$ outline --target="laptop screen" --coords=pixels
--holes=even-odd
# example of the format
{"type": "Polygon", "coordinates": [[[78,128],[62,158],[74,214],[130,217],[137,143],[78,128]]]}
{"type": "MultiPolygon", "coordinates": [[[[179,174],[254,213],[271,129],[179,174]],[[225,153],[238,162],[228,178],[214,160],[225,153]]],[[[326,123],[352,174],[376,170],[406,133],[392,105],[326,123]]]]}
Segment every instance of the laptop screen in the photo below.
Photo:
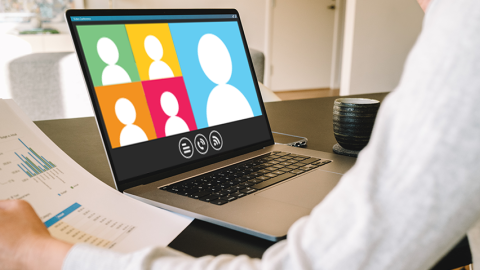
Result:
{"type": "Polygon", "coordinates": [[[103,15],[90,16],[66,13],[86,80],[112,170],[117,182],[127,181],[216,157],[271,140],[271,133],[248,54],[248,50],[237,13],[231,11],[226,14],[103,15]]]}

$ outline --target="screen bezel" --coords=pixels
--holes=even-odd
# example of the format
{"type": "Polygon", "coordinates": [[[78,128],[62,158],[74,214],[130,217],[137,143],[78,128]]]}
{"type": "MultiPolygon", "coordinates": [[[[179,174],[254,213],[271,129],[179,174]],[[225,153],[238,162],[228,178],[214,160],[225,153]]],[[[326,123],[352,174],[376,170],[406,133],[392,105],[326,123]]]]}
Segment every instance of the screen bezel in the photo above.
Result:
{"type": "Polygon", "coordinates": [[[258,83],[256,75],[254,71],[252,59],[248,51],[248,47],[238,11],[234,9],[152,9],[144,10],[140,9],[126,10],[119,10],[109,9],[107,10],[67,10],[65,14],[66,19],[72,38],[77,55],[84,77],[90,98],[92,107],[95,113],[95,117],[102,141],[117,190],[122,192],[126,189],[139,185],[146,184],[185,172],[212,164],[269,146],[274,144],[273,137],[258,83]],[[210,14],[217,14],[236,15],[236,17],[246,53],[247,58],[259,101],[261,110],[267,124],[267,128],[269,133],[269,139],[250,145],[199,160],[188,162],[171,167],[135,177],[127,180],[119,181],[112,165],[112,157],[111,150],[106,141],[109,139],[101,114],[100,108],[93,85],[77,32],[74,28],[75,26],[71,19],[72,16],[127,16],[150,15],[207,15],[210,14]]]}

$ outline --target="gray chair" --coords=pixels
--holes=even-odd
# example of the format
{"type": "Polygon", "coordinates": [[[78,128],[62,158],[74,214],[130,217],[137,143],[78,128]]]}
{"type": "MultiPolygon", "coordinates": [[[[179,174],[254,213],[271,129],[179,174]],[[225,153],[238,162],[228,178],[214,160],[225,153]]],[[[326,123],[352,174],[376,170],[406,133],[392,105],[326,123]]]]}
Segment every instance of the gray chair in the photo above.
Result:
{"type": "Polygon", "coordinates": [[[250,48],[249,49],[250,53],[255,72],[256,74],[257,80],[263,84],[264,80],[265,59],[263,52],[250,48]]]}

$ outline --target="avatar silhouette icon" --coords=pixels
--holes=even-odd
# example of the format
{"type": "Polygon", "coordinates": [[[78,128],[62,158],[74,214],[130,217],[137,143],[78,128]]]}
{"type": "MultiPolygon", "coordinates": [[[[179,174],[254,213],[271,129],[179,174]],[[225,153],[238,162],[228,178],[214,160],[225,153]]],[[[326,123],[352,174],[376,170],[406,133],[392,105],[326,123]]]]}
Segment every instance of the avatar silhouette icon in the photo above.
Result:
{"type": "Polygon", "coordinates": [[[181,118],[177,116],[179,109],[179,105],[178,101],[174,95],[170,92],[164,92],[160,99],[161,106],[165,114],[169,116],[169,118],[166,123],[165,128],[165,132],[166,136],[169,136],[190,131],[185,121],[181,118]]]}
{"type": "Polygon", "coordinates": [[[165,62],[161,61],[163,54],[163,48],[161,42],[154,36],[150,35],[145,38],[144,44],[146,52],[150,58],[155,61],[149,66],[149,76],[150,80],[166,78],[174,77],[174,74],[172,70],[165,62]]]}
{"type": "Polygon", "coordinates": [[[123,146],[129,145],[149,140],[144,131],[134,123],[136,119],[136,111],[134,106],[128,99],[122,98],[116,102],[115,107],[115,112],[118,119],[121,123],[125,125],[120,134],[120,145],[123,146]]]}
{"type": "Polygon", "coordinates": [[[243,94],[236,88],[228,83],[232,75],[232,61],[228,50],[222,40],[215,35],[211,34],[205,34],[200,40],[198,46],[198,56],[200,64],[207,77],[217,85],[211,92],[208,98],[207,107],[207,118],[209,126],[213,126],[240,120],[253,117],[254,115],[249,103],[243,94]]]}

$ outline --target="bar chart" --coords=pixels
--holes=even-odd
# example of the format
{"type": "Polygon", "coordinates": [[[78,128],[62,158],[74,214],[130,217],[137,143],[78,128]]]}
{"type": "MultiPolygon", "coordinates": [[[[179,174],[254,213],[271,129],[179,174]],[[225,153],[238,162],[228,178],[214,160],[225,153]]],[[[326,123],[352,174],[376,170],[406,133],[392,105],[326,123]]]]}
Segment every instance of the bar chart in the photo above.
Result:
{"type": "Polygon", "coordinates": [[[33,149],[29,147],[20,139],[18,139],[21,143],[28,151],[27,156],[15,152],[16,155],[22,162],[16,165],[26,174],[30,177],[33,177],[47,171],[56,167],[53,163],[42,156],[36,153],[33,149]]]}
{"type": "MultiPolygon", "coordinates": [[[[34,188],[39,188],[38,185],[54,192],[58,196],[62,196],[67,188],[71,189],[79,183],[68,183],[65,175],[58,165],[46,155],[41,153],[38,149],[44,149],[29,144],[29,139],[13,134],[8,137],[0,138],[0,186],[8,189],[4,190],[22,190],[21,185],[30,185],[34,188]]],[[[15,192],[0,192],[0,199],[18,199],[24,197],[27,193],[22,192],[18,194],[15,192]]]]}

